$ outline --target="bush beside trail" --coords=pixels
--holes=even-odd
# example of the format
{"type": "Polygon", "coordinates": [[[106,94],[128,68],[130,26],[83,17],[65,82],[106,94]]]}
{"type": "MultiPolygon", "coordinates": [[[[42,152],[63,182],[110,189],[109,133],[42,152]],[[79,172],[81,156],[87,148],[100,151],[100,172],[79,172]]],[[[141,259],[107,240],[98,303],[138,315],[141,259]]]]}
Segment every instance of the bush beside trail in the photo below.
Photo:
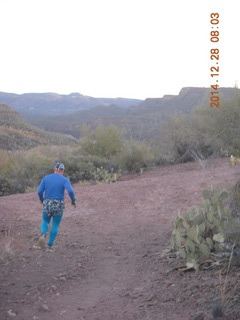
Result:
{"type": "Polygon", "coordinates": [[[122,173],[135,172],[141,172],[154,164],[154,154],[153,150],[142,142],[128,141],[124,140],[123,136],[116,128],[112,126],[108,128],[100,127],[94,132],[86,129],[86,136],[80,140],[77,146],[42,146],[26,150],[22,150],[8,151],[0,150],[0,196],[18,193],[23,193],[34,188],[36,188],[43,176],[52,172],[53,164],[59,161],[64,163],[66,168],[65,175],[74,183],[81,181],[88,181],[92,180],[97,181],[114,182],[120,177],[122,173]]]}
{"type": "Polygon", "coordinates": [[[184,213],[178,215],[173,224],[174,228],[172,232],[171,243],[171,249],[179,252],[182,257],[186,260],[186,269],[193,269],[198,270],[200,266],[210,262],[214,264],[216,259],[221,260],[221,258],[230,257],[232,251],[237,253],[239,249],[235,250],[236,248],[240,248],[239,234],[240,232],[240,215],[231,209],[232,206],[236,207],[239,203],[239,188],[235,187],[234,190],[230,205],[225,203],[229,197],[228,192],[219,190],[204,190],[202,204],[199,206],[184,213]]]}

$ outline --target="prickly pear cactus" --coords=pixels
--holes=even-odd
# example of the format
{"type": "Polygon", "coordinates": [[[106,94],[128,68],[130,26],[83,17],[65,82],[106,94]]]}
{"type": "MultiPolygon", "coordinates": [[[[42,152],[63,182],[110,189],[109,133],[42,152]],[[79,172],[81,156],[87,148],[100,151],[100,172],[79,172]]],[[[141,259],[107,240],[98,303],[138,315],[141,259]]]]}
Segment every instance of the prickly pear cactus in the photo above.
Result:
{"type": "Polygon", "coordinates": [[[200,264],[210,258],[212,254],[222,252],[226,250],[226,244],[233,244],[239,236],[240,232],[240,217],[233,217],[229,208],[224,205],[224,200],[228,198],[228,193],[225,191],[204,190],[203,195],[202,206],[186,212],[182,215],[179,213],[173,224],[173,229],[171,239],[170,241],[171,249],[179,252],[186,261],[186,265],[198,270],[200,264]]]}
{"type": "Polygon", "coordinates": [[[117,181],[121,176],[121,171],[115,172],[114,173],[113,168],[109,173],[109,171],[102,167],[99,168],[98,167],[94,173],[94,177],[95,181],[99,182],[100,183],[112,183],[117,181]]]}

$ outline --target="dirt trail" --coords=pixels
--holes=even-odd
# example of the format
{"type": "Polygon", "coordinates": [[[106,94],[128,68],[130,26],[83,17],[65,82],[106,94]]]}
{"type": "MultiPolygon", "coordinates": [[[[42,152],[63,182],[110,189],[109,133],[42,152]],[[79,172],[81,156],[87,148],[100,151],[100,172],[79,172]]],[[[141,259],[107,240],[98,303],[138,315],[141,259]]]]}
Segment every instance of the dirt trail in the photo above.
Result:
{"type": "MultiPolygon", "coordinates": [[[[210,189],[212,184],[227,189],[240,180],[240,166],[231,167],[227,159],[215,160],[210,168],[204,169],[197,163],[191,163],[159,168],[141,175],[124,177],[121,181],[110,185],[75,185],[77,208],[72,209],[69,199],[66,200],[66,208],[58,237],[56,241],[56,252],[48,253],[37,247],[41,217],[41,206],[35,193],[8,196],[0,198],[0,234],[1,240],[0,255],[0,319],[34,320],[135,320],[191,320],[210,320],[212,307],[219,299],[219,281],[218,270],[207,270],[196,272],[182,273],[174,269],[179,264],[179,260],[163,254],[163,250],[168,246],[171,232],[171,224],[179,211],[183,211],[200,203],[202,198],[202,191],[206,188],[210,189]]],[[[240,311],[237,306],[240,301],[240,295],[234,294],[236,306],[232,308],[232,313],[227,319],[240,319],[240,311]]],[[[239,280],[240,271],[237,275],[239,280]]]]}

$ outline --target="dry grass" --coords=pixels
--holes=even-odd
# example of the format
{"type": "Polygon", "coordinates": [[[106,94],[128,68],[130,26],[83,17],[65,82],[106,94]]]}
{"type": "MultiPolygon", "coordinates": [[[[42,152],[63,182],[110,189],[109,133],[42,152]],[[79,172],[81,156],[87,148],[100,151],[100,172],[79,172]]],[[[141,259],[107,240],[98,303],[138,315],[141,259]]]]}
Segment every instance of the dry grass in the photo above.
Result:
{"type": "Polygon", "coordinates": [[[220,301],[221,301],[220,305],[223,311],[227,309],[230,305],[239,289],[239,285],[237,281],[235,279],[233,282],[232,276],[230,279],[230,268],[232,263],[234,251],[234,248],[236,244],[235,242],[232,247],[230,258],[229,257],[227,269],[224,278],[222,275],[222,269],[219,274],[220,284],[220,301]]]}
{"type": "Polygon", "coordinates": [[[11,234],[11,230],[8,228],[2,228],[0,231],[0,240],[1,238],[0,245],[0,260],[4,260],[6,257],[14,254],[13,238],[11,234]]]}

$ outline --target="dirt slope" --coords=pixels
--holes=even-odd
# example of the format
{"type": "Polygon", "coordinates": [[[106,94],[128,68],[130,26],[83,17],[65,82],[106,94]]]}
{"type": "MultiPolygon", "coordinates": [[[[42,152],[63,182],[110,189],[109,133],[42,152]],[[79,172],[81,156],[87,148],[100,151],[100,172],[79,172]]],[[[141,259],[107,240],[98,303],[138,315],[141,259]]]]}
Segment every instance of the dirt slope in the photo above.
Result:
{"type": "MultiPolygon", "coordinates": [[[[58,237],[56,241],[56,251],[50,254],[37,247],[41,217],[41,206],[35,193],[9,196],[0,198],[0,319],[34,320],[135,320],[191,320],[210,320],[212,309],[220,297],[220,281],[219,270],[205,270],[183,273],[174,268],[183,262],[162,253],[169,243],[171,231],[171,224],[179,211],[183,211],[200,203],[202,198],[202,191],[206,188],[210,189],[212,184],[227,189],[240,180],[240,166],[231,167],[227,159],[214,161],[208,169],[204,169],[197,163],[191,163],[159,168],[139,176],[125,177],[119,182],[109,185],[75,185],[77,201],[77,210],[71,207],[69,199],[66,200],[66,208],[58,237]]],[[[240,319],[240,294],[234,291],[228,303],[228,315],[218,319],[240,319]]],[[[236,270],[232,276],[235,284],[239,282],[240,271],[236,270]]],[[[233,286],[229,281],[229,293],[233,286]]]]}

